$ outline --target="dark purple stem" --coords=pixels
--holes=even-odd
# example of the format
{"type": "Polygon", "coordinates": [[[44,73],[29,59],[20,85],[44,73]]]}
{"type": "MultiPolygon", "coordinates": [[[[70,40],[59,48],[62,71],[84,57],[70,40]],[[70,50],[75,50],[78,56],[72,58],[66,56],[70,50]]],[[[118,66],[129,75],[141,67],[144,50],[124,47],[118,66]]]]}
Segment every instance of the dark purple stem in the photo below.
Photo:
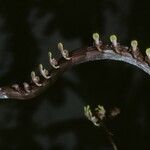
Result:
{"type": "MultiPolygon", "coordinates": [[[[137,67],[141,70],[149,75],[150,75],[150,67],[148,62],[143,59],[144,58],[139,56],[136,59],[129,49],[123,46],[119,46],[118,48],[120,52],[121,53],[116,52],[113,46],[103,45],[102,44],[101,49],[103,51],[98,51],[96,47],[94,46],[89,47],[75,50],[70,53],[71,60],[65,60],[62,58],[61,57],[58,61],[60,68],[58,69],[50,69],[51,77],[50,79],[44,79],[44,77],[41,81],[42,85],[41,87],[36,86],[32,81],[29,85],[30,87],[30,92],[26,92],[23,87],[19,87],[21,88],[19,90],[15,90],[12,86],[5,86],[0,88],[0,98],[3,99],[9,98],[18,99],[29,99],[33,98],[37,96],[46,89],[54,83],[58,77],[59,76],[65,71],[74,66],[77,65],[91,61],[104,60],[111,60],[120,61],[128,63],[137,67]]],[[[40,78],[42,78],[41,75],[40,78]]]]}

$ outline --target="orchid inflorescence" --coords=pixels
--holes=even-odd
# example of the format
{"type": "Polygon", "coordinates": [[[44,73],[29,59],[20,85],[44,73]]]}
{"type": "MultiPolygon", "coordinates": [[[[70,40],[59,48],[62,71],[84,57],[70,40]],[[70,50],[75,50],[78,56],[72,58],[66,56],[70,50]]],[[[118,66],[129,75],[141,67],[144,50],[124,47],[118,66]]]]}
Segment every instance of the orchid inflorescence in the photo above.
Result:
{"type": "Polygon", "coordinates": [[[120,114],[120,109],[118,107],[114,107],[109,113],[109,116],[108,113],[103,106],[99,105],[96,107],[94,112],[92,112],[90,106],[88,105],[86,106],[84,106],[84,114],[87,118],[87,119],[91,121],[95,126],[103,128],[105,132],[108,137],[109,140],[112,145],[113,149],[116,150],[118,149],[112,137],[113,135],[108,129],[104,122],[105,122],[106,118],[108,120],[110,117],[113,118],[119,115],[117,114],[120,114]]]}
{"type": "Polygon", "coordinates": [[[86,62],[91,61],[108,59],[110,60],[123,61],[128,63],[134,65],[145,72],[146,73],[150,75],[150,49],[149,47],[146,51],[145,56],[142,55],[138,47],[138,42],[135,40],[131,41],[131,45],[129,48],[125,46],[123,46],[118,43],[117,36],[115,35],[111,35],[110,38],[110,44],[105,44],[101,41],[100,36],[97,32],[93,34],[94,45],[90,47],[78,49],[73,51],[70,53],[65,49],[62,43],[58,43],[58,49],[61,53],[62,57],[58,59],[54,58],[51,52],[50,51],[48,52],[49,62],[52,68],[49,70],[45,69],[42,64],[39,65],[39,69],[40,75],[39,77],[33,70],[31,73],[31,83],[23,82],[22,86],[17,84],[13,84],[12,86],[8,86],[0,87],[0,98],[8,98],[25,99],[32,98],[38,95],[42,89],[46,89],[43,87],[48,87],[48,85],[50,85],[56,80],[57,76],[72,66],[86,62]]]}
{"type": "Polygon", "coordinates": [[[96,110],[92,113],[91,109],[89,105],[85,106],[84,107],[84,114],[87,118],[89,120],[96,126],[98,126],[102,125],[103,122],[107,119],[107,120],[111,118],[113,118],[119,115],[120,113],[120,109],[117,107],[112,108],[110,112],[106,112],[105,108],[103,107],[105,106],[99,105],[93,110],[96,110]]]}

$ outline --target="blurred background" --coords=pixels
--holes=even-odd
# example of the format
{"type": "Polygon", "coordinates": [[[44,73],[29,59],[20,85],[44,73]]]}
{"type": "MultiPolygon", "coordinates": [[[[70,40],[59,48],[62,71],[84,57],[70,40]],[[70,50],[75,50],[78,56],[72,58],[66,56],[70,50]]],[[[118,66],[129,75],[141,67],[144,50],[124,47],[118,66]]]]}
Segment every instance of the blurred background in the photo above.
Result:
{"type": "MultiPolygon", "coordinates": [[[[25,150],[29,149],[36,150],[113,150],[104,131],[100,128],[94,127],[91,122],[86,119],[83,113],[83,107],[88,104],[93,108],[99,104],[104,106],[107,111],[114,107],[119,107],[122,113],[115,119],[111,120],[106,123],[112,133],[119,150],[129,150],[134,149],[138,150],[145,149],[150,149],[150,104],[149,91],[150,79],[148,75],[134,67],[125,63],[111,61],[91,62],[77,66],[66,72],[57,80],[53,86],[48,89],[41,95],[31,100],[24,101],[10,100],[0,100],[0,150],[25,150]]],[[[101,39],[105,42],[109,42],[109,35],[116,34],[120,43],[129,46],[132,39],[138,40],[140,48],[143,54],[146,48],[150,46],[150,23],[149,19],[150,13],[150,2],[146,0],[141,1],[133,0],[39,0],[0,0],[0,86],[12,83],[19,83],[30,80],[30,72],[37,69],[38,64],[41,63],[48,67],[48,49],[50,47],[55,57],[60,56],[57,47],[57,42],[64,42],[65,48],[71,51],[74,49],[91,45],[93,41],[91,36],[93,32],[99,32],[101,39]]]]}

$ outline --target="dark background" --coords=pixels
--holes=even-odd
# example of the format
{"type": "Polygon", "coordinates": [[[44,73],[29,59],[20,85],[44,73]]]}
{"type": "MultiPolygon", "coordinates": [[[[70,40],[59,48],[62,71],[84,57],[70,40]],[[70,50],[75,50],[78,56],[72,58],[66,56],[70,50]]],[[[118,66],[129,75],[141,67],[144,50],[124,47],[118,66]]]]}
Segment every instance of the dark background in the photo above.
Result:
{"type": "MultiPolygon", "coordinates": [[[[95,127],[83,116],[83,106],[90,104],[93,108],[99,104],[103,105],[108,110],[115,106],[121,108],[121,113],[119,117],[113,120],[107,122],[107,125],[114,135],[113,137],[120,150],[141,149],[150,149],[150,101],[149,89],[150,81],[148,75],[130,65],[123,63],[111,61],[105,61],[101,62],[93,62],[80,65],[73,68],[60,77],[54,85],[38,97],[29,101],[3,100],[0,103],[0,150],[28,150],[26,149],[42,150],[111,150],[112,148],[103,130],[95,127]]],[[[93,32],[99,32],[101,39],[105,42],[109,42],[109,35],[116,34],[120,43],[129,46],[132,39],[137,39],[139,43],[139,47],[144,54],[146,48],[150,46],[150,2],[147,0],[143,1],[131,0],[45,0],[0,0],[0,85],[5,85],[11,83],[19,83],[30,80],[30,72],[37,69],[38,64],[41,63],[48,67],[48,58],[47,56],[48,48],[51,48],[54,56],[58,57],[57,43],[61,41],[65,44],[65,48],[72,50],[81,47],[92,45],[92,38],[91,36],[93,32]]]]}

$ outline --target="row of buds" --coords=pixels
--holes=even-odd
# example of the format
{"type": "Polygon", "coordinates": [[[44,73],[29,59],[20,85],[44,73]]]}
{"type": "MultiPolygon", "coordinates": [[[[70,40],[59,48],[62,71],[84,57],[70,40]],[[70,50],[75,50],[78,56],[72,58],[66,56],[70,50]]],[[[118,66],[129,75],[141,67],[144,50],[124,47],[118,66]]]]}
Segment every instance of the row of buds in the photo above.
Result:
{"type": "MultiPolygon", "coordinates": [[[[58,43],[58,48],[61,53],[63,58],[66,60],[70,60],[71,58],[69,56],[69,52],[65,49],[64,48],[64,47],[62,43],[58,43]]],[[[53,57],[51,52],[49,50],[48,54],[49,60],[50,65],[55,69],[59,69],[60,67],[57,60],[54,58],[53,57]]],[[[39,69],[42,76],[46,79],[50,79],[51,77],[49,74],[48,70],[45,69],[41,63],[39,66],[39,69]]],[[[31,77],[33,84],[34,82],[36,86],[42,86],[42,84],[40,82],[40,78],[36,75],[34,74],[36,73],[32,71],[31,73],[31,77]]]]}
{"type": "MultiPolygon", "coordinates": [[[[70,60],[71,58],[69,57],[69,53],[66,49],[65,50],[63,45],[62,43],[58,43],[58,48],[61,53],[62,57],[66,60],[70,60]]],[[[48,54],[49,60],[50,65],[55,69],[59,69],[60,67],[57,60],[54,58],[53,57],[51,52],[49,50],[48,54]]],[[[44,68],[42,64],[40,64],[39,67],[40,74],[41,74],[43,78],[48,79],[52,78],[51,77],[51,74],[50,76],[49,71],[44,68]]],[[[43,85],[42,84],[40,81],[40,77],[36,75],[36,74],[33,70],[31,73],[31,79],[34,84],[39,87],[43,85]]],[[[23,89],[26,90],[24,91],[28,93],[32,90],[31,89],[28,83],[24,82],[23,85],[23,89]]],[[[13,86],[12,84],[12,88],[17,91],[19,92],[21,88],[20,88],[18,84],[14,84],[13,86]]]]}
{"type": "MultiPolygon", "coordinates": [[[[143,58],[140,52],[139,51],[138,46],[138,42],[136,40],[132,40],[134,41],[131,41],[131,47],[130,49],[134,58],[141,60],[143,59],[143,58]]],[[[110,38],[110,40],[114,49],[116,53],[121,53],[120,44],[118,43],[116,35],[111,35],[110,38]]],[[[101,45],[102,42],[100,40],[99,35],[98,33],[94,33],[93,35],[94,45],[96,46],[97,50],[102,51],[101,47],[102,43],[101,45]]],[[[148,64],[150,64],[150,48],[149,48],[147,49],[146,50],[146,57],[145,59],[148,64]]]]}

